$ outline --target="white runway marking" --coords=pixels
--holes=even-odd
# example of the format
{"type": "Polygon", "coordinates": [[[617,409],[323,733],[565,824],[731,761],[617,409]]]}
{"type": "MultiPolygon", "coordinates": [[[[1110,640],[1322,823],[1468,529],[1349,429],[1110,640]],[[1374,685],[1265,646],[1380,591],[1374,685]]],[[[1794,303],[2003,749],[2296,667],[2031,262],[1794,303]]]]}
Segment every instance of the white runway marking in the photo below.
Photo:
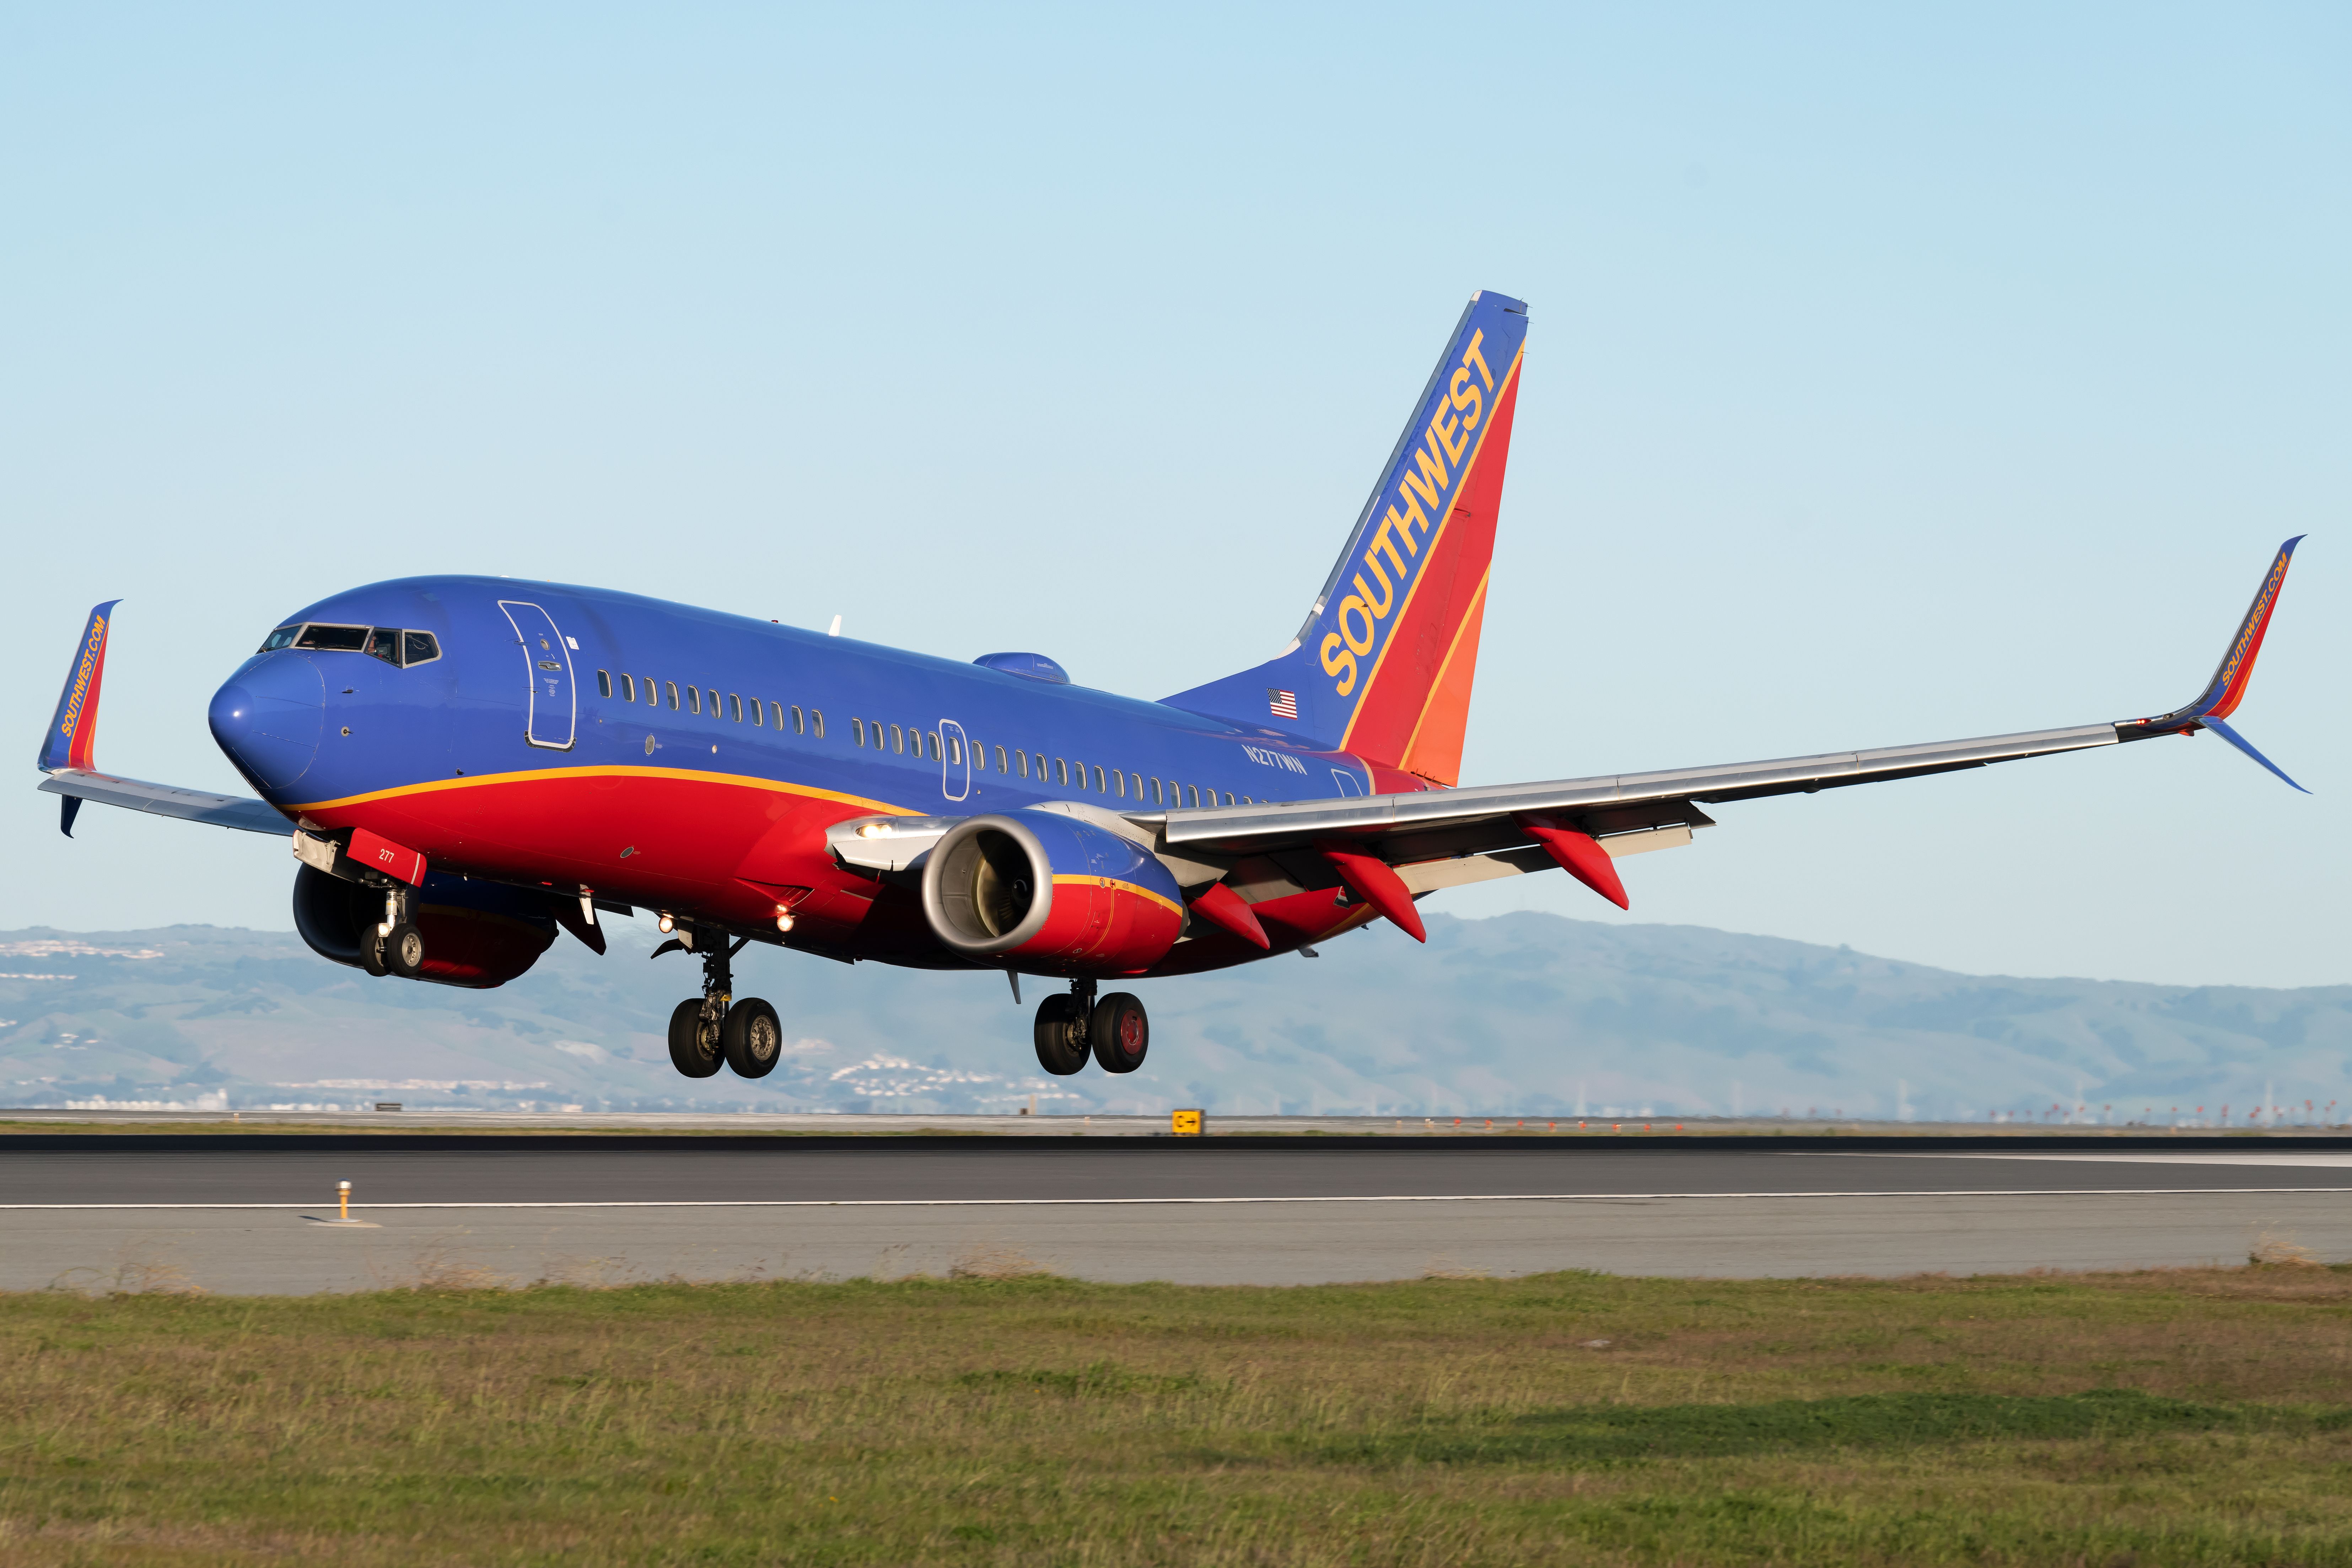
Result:
{"type": "MultiPolygon", "coordinates": [[[[370,1212],[392,1210],[629,1209],[650,1208],[881,1208],[1193,1206],[1297,1204],[1476,1203],[1610,1203],[1666,1200],[2130,1196],[2221,1196],[2248,1194],[2352,1193],[2352,1186],[2241,1186],[2179,1189],[1969,1189],[1889,1191],[1684,1192],[1604,1194],[1514,1194],[1074,1198],[1012,1198],[845,1200],[657,1200],[374,1203],[363,1205],[370,1212]]],[[[126,1211],[238,1210],[297,1212],[326,1206],[314,1203],[224,1203],[0,1205],[0,1211],[126,1211]]]]}
{"type": "Polygon", "coordinates": [[[2020,1160],[2052,1162],[2109,1163],[2251,1166],[2352,1167],[2352,1152],[2147,1152],[2048,1153],[1906,1152],[1890,1154],[1850,1155],[1846,1157],[1867,1157],[2020,1160]]]}

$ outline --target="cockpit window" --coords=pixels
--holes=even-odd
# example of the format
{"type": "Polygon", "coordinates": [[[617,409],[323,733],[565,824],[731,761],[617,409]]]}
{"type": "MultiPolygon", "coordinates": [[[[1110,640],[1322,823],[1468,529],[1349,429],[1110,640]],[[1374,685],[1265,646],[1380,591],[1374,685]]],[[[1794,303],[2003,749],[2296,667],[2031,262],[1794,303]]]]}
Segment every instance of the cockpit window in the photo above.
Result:
{"type": "Polygon", "coordinates": [[[293,647],[308,650],[363,652],[394,666],[414,666],[438,658],[441,653],[435,637],[429,633],[395,628],[310,624],[283,626],[271,631],[257,653],[266,653],[293,647]]]}

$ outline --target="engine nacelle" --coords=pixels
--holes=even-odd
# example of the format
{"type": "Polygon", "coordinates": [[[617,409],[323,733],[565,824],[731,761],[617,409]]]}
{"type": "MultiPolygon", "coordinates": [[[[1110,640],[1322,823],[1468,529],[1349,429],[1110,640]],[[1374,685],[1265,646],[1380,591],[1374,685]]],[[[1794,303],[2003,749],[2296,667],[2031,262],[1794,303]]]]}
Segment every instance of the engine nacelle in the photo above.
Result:
{"type": "Polygon", "coordinates": [[[950,950],[975,959],[1008,959],[1057,973],[1119,974],[1146,969],[1169,952],[1182,929],[1185,907],[1173,875],[1148,848],[1063,813],[1027,810],[971,817],[946,831],[929,851],[922,873],[922,906],[933,934],[950,950]]]}
{"type": "MultiPolygon", "coordinates": [[[[425,940],[426,956],[419,979],[466,988],[485,989],[499,986],[526,973],[552,942],[557,928],[544,897],[521,889],[433,872],[411,897],[410,911],[425,940]]],[[[293,892],[293,914],[298,931],[313,952],[333,962],[363,969],[362,938],[384,918],[383,892],[336,878],[306,863],[299,868],[293,892]]]]}

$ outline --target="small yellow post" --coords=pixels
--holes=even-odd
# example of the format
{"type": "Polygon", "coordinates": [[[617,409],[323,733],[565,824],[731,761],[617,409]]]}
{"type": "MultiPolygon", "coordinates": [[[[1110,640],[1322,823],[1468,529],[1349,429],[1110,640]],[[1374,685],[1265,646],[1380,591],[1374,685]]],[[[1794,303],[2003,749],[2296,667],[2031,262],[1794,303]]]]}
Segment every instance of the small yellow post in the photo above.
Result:
{"type": "Polygon", "coordinates": [[[343,1180],[339,1183],[340,1219],[345,1222],[350,1220],[349,1209],[352,1183],[348,1180],[343,1180]]]}
{"type": "Polygon", "coordinates": [[[1177,1136],[1202,1136],[1204,1129],[1204,1111],[1200,1109],[1181,1109],[1173,1110],[1171,1120],[1171,1134],[1177,1136]]]}

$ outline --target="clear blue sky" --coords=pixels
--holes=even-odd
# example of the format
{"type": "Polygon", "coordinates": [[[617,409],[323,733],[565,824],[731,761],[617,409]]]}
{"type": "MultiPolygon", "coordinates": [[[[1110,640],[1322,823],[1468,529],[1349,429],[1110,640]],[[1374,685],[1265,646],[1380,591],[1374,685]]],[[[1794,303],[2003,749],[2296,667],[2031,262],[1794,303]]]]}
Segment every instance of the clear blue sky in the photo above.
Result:
{"type": "MultiPolygon", "coordinates": [[[[2240,727],[2318,794],[2296,796],[2210,738],[1734,808],[1694,847],[1627,863],[1635,918],[1776,933],[1974,971],[2272,984],[2350,982],[2352,731],[2336,713],[2350,654],[2352,15],[2333,6],[1612,7],[1070,11],[560,7],[17,7],[0,22],[0,501],[11,557],[1,623],[23,771],[0,803],[8,925],[288,924],[283,845],[92,808],[68,846],[29,764],[84,611],[124,596],[104,698],[100,763],[143,778],[236,788],[204,727],[208,694],[285,612],[341,586],[415,571],[475,570],[621,585],[956,656],[1035,647],[1091,684],[1156,697],[1271,655],[1294,631],[1465,295],[1490,287],[1528,299],[1534,321],[1465,768],[1473,781],[1542,778],[1961,736],[2158,712],[2198,690],[2277,542],[2309,531],[2240,727]]],[[[1440,908],[1615,913],[1563,877],[1443,896],[1440,908]]]]}

